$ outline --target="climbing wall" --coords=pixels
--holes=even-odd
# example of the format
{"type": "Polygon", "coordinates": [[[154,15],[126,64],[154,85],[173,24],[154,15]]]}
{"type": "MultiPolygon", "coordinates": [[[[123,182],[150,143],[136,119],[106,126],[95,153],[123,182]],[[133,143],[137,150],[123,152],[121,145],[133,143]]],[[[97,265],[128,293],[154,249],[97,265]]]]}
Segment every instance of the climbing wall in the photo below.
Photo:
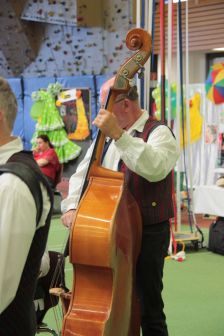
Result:
{"type": "Polygon", "coordinates": [[[0,50],[3,55],[2,57],[0,53],[0,67],[1,73],[11,76],[12,75],[17,75],[21,74],[26,67],[34,60],[37,55],[38,45],[40,34],[37,32],[35,24],[24,23],[20,18],[21,8],[23,1],[20,1],[20,4],[14,0],[13,1],[1,0],[0,13],[0,50]]]}
{"type": "MultiPolygon", "coordinates": [[[[1,13],[4,17],[5,23],[1,28],[1,39],[9,23],[17,21],[34,26],[39,28],[38,36],[41,37],[41,43],[38,47],[38,51],[30,56],[30,51],[28,54],[29,58],[26,62],[26,58],[20,55],[22,65],[16,73],[25,76],[65,76],[90,75],[108,73],[114,73],[124,59],[125,59],[131,54],[125,47],[125,37],[127,32],[132,26],[132,0],[96,0],[92,1],[84,0],[66,0],[62,1],[50,0],[24,0],[22,8],[13,14],[13,19],[10,11],[5,11],[1,13]]],[[[9,59],[14,57],[12,52],[15,48],[11,35],[8,44],[8,52],[4,53],[4,57],[0,57],[0,71],[5,73],[8,76],[12,76],[12,63],[9,59]]],[[[8,1],[4,0],[7,4],[18,3],[14,0],[8,1]]],[[[23,30],[17,29],[19,33],[26,37],[23,30]]],[[[25,55],[25,48],[25,45],[22,49],[25,55]]]]}

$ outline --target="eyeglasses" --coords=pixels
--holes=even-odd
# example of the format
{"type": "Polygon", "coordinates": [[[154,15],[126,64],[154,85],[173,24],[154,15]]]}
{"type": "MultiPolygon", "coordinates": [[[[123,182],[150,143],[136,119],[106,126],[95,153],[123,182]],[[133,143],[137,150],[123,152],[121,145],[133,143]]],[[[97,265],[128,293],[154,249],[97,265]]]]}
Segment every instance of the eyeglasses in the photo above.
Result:
{"type": "Polygon", "coordinates": [[[138,87],[134,86],[132,87],[131,87],[127,93],[119,94],[115,100],[115,103],[117,103],[127,98],[128,99],[132,101],[134,101],[138,99],[138,95],[137,88],[138,87]]]}
{"type": "Polygon", "coordinates": [[[115,99],[114,104],[116,104],[126,99],[127,98],[129,97],[126,95],[124,96],[123,94],[122,97],[119,98],[119,95],[117,99],[115,99]]]}
{"type": "MultiPolygon", "coordinates": [[[[123,98],[119,98],[117,101],[115,98],[114,104],[116,104],[120,102],[126,98],[128,97],[121,97],[123,98]]],[[[100,109],[105,109],[106,108],[106,104],[100,104],[100,109]]]]}

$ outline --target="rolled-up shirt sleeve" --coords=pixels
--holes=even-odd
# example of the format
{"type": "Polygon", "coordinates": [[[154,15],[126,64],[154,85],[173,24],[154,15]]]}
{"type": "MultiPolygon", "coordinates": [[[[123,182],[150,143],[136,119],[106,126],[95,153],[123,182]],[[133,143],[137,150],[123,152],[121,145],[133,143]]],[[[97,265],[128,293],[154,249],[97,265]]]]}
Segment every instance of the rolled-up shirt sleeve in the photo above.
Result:
{"type": "Polygon", "coordinates": [[[140,138],[134,137],[126,132],[123,133],[120,139],[115,142],[115,145],[122,159],[129,169],[151,182],[160,181],[166,177],[174,167],[179,156],[179,149],[176,140],[171,131],[167,126],[162,125],[155,128],[149,136],[147,142],[140,138]]]}
{"type": "Polygon", "coordinates": [[[78,166],[76,172],[70,177],[69,182],[69,188],[68,197],[63,200],[61,204],[61,209],[62,213],[64,213],[72,209],[76,209],[78,205],[86,177],[93,148],[94,144],[93,142],[92,144],[87,151],[85,156],[78,166]]]}

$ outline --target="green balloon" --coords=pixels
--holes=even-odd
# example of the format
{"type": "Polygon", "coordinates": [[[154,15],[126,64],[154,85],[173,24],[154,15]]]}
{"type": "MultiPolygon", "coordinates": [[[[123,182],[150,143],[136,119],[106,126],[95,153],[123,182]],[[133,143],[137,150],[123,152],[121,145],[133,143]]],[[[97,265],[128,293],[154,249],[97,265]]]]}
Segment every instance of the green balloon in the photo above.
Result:
{"type": "MultiPolygon", "coordinates": [[[[156,106],[156,116],[159,120],[161,116],[161,88],[159,84],[152,92],[152,97],[154,98],[156,106]]],[[[176,84],[172,83],[170,87],[171,105],[171,115],[172,119],[175,119],[176,115],[176,84]]],[[[168,113],[168,81],[166,80],[165,90],[166,100],[166,116],[168,113]]]]}

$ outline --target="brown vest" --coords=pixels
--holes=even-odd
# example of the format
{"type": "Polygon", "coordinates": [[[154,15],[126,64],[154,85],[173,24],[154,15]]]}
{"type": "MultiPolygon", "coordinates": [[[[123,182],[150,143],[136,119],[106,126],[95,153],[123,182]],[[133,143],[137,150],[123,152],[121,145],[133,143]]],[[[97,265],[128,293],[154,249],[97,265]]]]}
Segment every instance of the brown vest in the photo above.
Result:
{"type": "MultiPolygon", "coordinates": [[[[156,182],[150,182],[144,178],[131,171],[121,160],[120,169],[118,169],[125,173],[125,179],[129,189],[135,198],[139,206],[142,215],[143,225],[150,225],[164,221],[172,218],[174,214],[173,210],[172,191],[172,172],[168,174],[166,178],[160,181],[156,182]]],[[[143,132],[136,132],[135,136],[141,138],[146,142],[150,133],[158,126],[163,124],[155,120],[149,118],[145,125],[143,132]]]]}
{"type": "MultiPolygon", "coordinates": [[[[36,288],[36,284],[39,272],[41,259],[45,250],[51,218],[52,206],[44,226],[36,230],[22,274],[17,292],[15,298],[10,304],[0,315],[0,336],[34,336],[36,332],[36,315],[33,301],[36,288]]],[[[30,155],[26,152],[20,152],[13,155],[7,162],[12,162],[20,168],[17,169],[23,168],[21,164],[25,165],[24,169],[27,168],[32,171],[31,177],[34,178],[34,182],[38,181],[43,183],[47,189],[52,205],[53,203],[53,199],[51,189],[42,174],[32,156],[32,152],[30,155]]],[[[16,213],[15,215],[15,226],[16,224],[16,213]]],[[[17,257],[15,254],[15,264],[17,257]]],[[[25,181],[25,179],[21,178],[25,181]]]]}

